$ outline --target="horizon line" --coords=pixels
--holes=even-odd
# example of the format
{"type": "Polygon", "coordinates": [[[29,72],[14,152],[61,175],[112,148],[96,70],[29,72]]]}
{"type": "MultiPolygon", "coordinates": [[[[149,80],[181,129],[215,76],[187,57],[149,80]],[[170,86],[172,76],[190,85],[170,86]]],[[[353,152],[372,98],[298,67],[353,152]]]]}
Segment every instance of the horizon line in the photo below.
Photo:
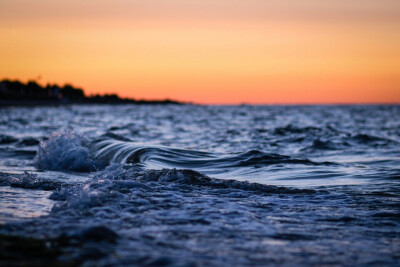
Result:
{"type": "Polygon", "coordinates": [[[84,89],[83,87],[74,85],[72,82],[68,82],[58,83],[44,82],[40,81],[41,77],[39,76],[35,79],[26,79],[26,80],[15,78],[16,79],[8,78],[4,78],[0,79],[0,82],[7,81],[11,81],[18,82],[26,84],[29,82],[34,82],[43,87],[50,85],[62,87],[63,86],[69,85],[77,89],[81,89],[86,97],[92,97],[98,95],[115,95],[122,99],[125,99],[141,101],[160,101],[167,100],[176,101],[185,104],[201,105],[220,106],[247,106],[266,106],[270,105],[279,106],[279,105],[286,106],[292,106],[296,105],[301,106],[334,106],[357,105],[400,105],[400,101],[396,102],[352,102],[302,102],[265,102],[261,103],[257,102],[254,103],[250,102],[238,102],[218,103],[196,102],[196,100],[181,100],[173,97],[157,98],[152,98],[122,97],[119,93],[115,92],[103,93],[104,94],[96,93],[87,93],[88,90],[84,89]]]}

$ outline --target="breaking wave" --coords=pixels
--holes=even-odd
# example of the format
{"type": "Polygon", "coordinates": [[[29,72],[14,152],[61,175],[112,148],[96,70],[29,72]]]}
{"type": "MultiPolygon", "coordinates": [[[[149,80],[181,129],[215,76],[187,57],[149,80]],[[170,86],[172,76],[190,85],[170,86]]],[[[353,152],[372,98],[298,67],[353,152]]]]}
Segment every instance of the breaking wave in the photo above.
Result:
{"type": "Polygon", "coordinates": [[[260,168],[264,166],[275,164],[294,164],[317,165],[328,165],[333,163],[327,162],[315,162],[305,158],[299,158],[273,153],[268,153],[256,150],[251,150],[243,153],[227,154],[181,149],[162,146],[157,146],[141,145],[133,142],[129,142],[113,140],[102,140],[93,143],[91,149],[94,157],[99,160],[107,163],[136,164],[152,169],[171,168],[178,168],[193,169],[210,174],[214,174],[227,171],[227,169],[246,167],[260,168]]]}

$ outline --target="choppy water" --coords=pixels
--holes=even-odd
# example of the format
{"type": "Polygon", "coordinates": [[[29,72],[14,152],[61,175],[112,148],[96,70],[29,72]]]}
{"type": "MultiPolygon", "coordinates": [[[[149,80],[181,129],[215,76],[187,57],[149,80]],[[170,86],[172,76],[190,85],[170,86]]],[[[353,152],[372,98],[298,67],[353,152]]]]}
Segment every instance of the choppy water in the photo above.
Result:
{"type": "Polygon", "coordinates": [[[223,266],[272,265],[400,265],[400,106],[154,106],[77,106],[29,108],[6,108],[0,110],[0,224],[0,233],[54,240],[62,238],[67,257],[86,265],[160,265],[183,266],[210,265],[223,266]]]}

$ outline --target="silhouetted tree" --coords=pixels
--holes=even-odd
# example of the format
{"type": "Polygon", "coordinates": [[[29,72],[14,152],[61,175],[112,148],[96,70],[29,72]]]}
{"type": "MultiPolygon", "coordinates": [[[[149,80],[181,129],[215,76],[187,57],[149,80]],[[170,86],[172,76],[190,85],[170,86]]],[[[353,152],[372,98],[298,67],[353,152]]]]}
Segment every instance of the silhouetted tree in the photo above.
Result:
{"type": "Polygon", "coordinates": [[[169,100],[157,101],[150,101],[142,100],[138,101],[134,99],[124,99],[115,94],[97,95],[89,97],[85,96],[84,91],[80,88],[75,88],[70,84],[66,84],[62,87],[60,87],[56,84],[48,84],[44,88],[35,81],[31,80],[25,84],[18,81],[11,81],[6,79],[0,82],[0,105],[7,105],[11,103],[2,100],[6,100],[21,101],[17,103],[32,103],[32,101],[39,101],[39,103],[94,103],[117,104],[129,103],[140,104],[178,104],[180,103],[169,100]]]}

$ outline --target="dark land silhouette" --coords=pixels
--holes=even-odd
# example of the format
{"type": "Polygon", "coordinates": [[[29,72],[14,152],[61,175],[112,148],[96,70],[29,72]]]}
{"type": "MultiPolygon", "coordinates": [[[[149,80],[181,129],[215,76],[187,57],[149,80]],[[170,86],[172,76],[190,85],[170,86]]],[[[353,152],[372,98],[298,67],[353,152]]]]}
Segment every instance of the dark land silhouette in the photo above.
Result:
{"type": "Polygon", "coordinates": [[[17,80],[11,80],[5,79],[0,82],[0,106],[25,105],[47,105],[70,104],[184,104],[180,102],[167,99],[163,100],[140,100],[125,98],[121,98],[115,94],[110,94],[86,96],[83,89],[74,87],[68,83],[63,86],[60,86],[56,84],[48,84],[44,87],[40,85],[35,81],[31,80],[26,83],[21,82],[17,80]]]}

